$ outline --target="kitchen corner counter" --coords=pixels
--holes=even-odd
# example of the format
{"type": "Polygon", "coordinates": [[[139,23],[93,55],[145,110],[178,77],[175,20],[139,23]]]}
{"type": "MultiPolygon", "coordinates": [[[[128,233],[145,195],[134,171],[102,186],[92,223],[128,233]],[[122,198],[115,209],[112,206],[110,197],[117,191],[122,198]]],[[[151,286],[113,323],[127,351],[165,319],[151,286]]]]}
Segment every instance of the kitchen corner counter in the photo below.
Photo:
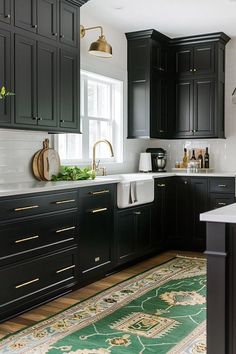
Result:
{"type": "Polygon", "coordinates": [[[221,223],[236,223],[236,203],[219,208],[220,209],[215,209],[211,211],[200,214],[200,221],[212,222],[221,223]]]}

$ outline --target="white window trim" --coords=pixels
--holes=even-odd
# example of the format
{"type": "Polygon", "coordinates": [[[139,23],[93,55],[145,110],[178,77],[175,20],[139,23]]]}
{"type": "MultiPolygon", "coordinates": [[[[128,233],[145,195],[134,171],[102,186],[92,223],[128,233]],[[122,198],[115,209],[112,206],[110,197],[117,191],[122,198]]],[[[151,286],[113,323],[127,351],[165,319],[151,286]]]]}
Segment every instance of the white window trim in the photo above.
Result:
{"type": "MultiPolygon", "coordinates": [[[[107,158],[97,158],[100,162],[100,164],[113,165],[117,165],[123,163],[124,159],[124,153],[123,149],[124,139],[123,135],[124,107],[124,83],[122,80],[118,80],[114,78],[103,76],[96,73],[90,71],[90,72],[81,69],[81,73],[87,75],[87,77],[96,78],[96,81],[101,81],[103,84],[107,77],[107,80],[110,84],[112,80],[114,84],[120,85],[119,107],[116,109],[115,104],[111,105],[112,111],[111,113],[112,119],[111,121],[113,126],[112,129],[112,134],[113,148],[115,157],[107,158]],[[118,118],[116,112],[117,110],[120,112],[118,118]],[[119,124],[119,129],[115,129],[117,124],[119,124]]],[[[87,166],[91,164],[91,158],[88,157],[89,151],[89,139],[82,139],[82,144],[83,158],[81,159],[78,158],[74,159],[61,159],[61,164],[66,165],[74,165],[87,166]]],[[[82,134],[84,129],[88,131],[89,120],[85,119],[81,114],[82,128],[82,134]]],[[[58,142],[59,135],[54,135],[53,144],[54,142],[54,148],[58,150],[59,144],[59,140],[58,142]]],[[[113,85],[112,91],[110,97],[110,99],[114,101],[115,89],[115,85],[113,85]]],[[[87,106],[87,101],[85,98],[84,103],[84,111],[88,112],[87,106]]],[[[94,119],[97,120],[96,117],[87,116],[90,120],[94,119]]],[[[100,122],[101,120],[108,121],[108,118],[99,118],[100,122]]],[[[85,85],[87,85],[87,79],[85,85]]]]}

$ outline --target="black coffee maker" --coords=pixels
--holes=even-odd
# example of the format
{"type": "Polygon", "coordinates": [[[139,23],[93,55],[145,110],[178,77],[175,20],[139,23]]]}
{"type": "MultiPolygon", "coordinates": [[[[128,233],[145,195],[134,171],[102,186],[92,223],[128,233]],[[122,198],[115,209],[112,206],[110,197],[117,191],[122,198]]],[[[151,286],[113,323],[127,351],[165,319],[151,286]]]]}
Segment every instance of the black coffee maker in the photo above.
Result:
{"type": "Polygon", "coordinates": [[[165,168],[166,166],[167,155],[166,150],[165,150],[161,148],[148,148],[146,151],[146,152],[151,153],[152,169],[153,172],[166,172],[165,168]]]}

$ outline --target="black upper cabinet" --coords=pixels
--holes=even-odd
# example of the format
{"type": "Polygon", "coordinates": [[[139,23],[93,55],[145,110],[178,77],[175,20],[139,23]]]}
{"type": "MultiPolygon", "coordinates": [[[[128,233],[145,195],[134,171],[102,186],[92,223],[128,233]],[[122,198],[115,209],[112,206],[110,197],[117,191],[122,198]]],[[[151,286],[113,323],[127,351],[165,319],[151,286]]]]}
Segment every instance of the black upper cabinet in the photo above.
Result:
{"type": "Polygon", "coordinates": [[[23,37],[15,35],[15,82],[16,104],[15,125],[34,125],[41,129],[41,127],[56,127],[57,123],[57,76],[56,78],[57,68],[56,62],[57,56],[57,48],[23,37]]]}
{"type": "Polygon", "coordinates": [[[37,24],[38,22],[38,31],[37,33],[48,38],[56,40],[58,35],[58,31],[57,16],[57,11],[58,1],[56,0],[37,0],[37,15],[38,19],[37,24]]]}
{"type": "Polygon", "coordinates": [[[184,138],[188,137],[195,138],[224,138],[224,114],[225,46],[230,38],[223,33],[216,33],[172,39],[166,37],[154,30],[148,30],[126,34],[128,41],[128,138],[148,137],[153,138],[184,138]]]}
{"type": "Polygon", "coordinates": [[[15,124],[32,125],[37,125],[36,87],[36,42],[31,39],[16,35],[15,38],[15,101],[15,124]]]}
{"type": "Polygon", "coordinates": [[[36,0],[16,0],[14,1],[15,11],[15,26],[19,27],[32,32],[36,33],[37,31],[37,13],[36,0]]]}
{"type": "Polygon", "coordinates": [[[12,23],[11,22],[11,0],[0,0],[0,21],[4,22],[8,24],[12,23]]]}
{"type": "Polygon", "coordinates": [[[39,130],[52,132],[73,132],[80,133],[79,95],[80,83],[80,72],[79,37],[78,33],[80,8],[87,0],[72,1],[60,0],[0,0],[0,51],[5,54],[0,56],[0,84],[15,93],[15,97],[8,97],[0,103],[0,126],[8,128],[39,130]]]}
{"type": "Polygon", "coordinates": [[[214,74],[215,68],[215,48],[214,43],[207,43],[209,44],[185,45],[176,48],[175,52],[176,74],[180,76],[192,75],[193,74],[201,75],[206,74],[211,75],[209,74],[214,74]]]}
{"type": "Polygon", "coordinates": [[[78,62],[79,59],[77,54],[75,51],[61,50],[60,53],[60,76],[59,74],[60,82],[60,96],[60,127],[63,128],[75,129],[79,129],[79,100],[78,87],[79,83],[78,62]]]}
{"type": "Polygon", "coordinates": [[[141,138],[150,137],[155,138],[162,137],[166,137],[168,127],[167,106],[168,84],[168,55],[167,42],[168,38],[154,30],[126,33],[128,41],[128,130],[128,138],[141,138]]]}
{"type": "MultiPolygon", "coordinates": [[[[0,59],[0,84],[1,86],[5,86],[7,90],[11,89],[10,65],[10,33],[1,29],[0,30],[0,54],[1,52],[0,59]]],[[[11,120],[11,103],[12,99],[15,99],[12,97],[8,97],[4,100],[0,100],[0,124],[5,124],[5,123],[9,124],[11,120]]]]}
{"type": "Polygon", "coordinates": [[[50,46],[43,43],[39,42],[37,48],[37,109],[38,125],[41,126],[56,127],[57,123],[57,48],[50,45],[50,46]]]}
{"type": "Polygon", "coordinates": [[[78,38],[78,20],[77,9],[76,7],[71,5],[67,2],[65,1],[61,1],[60,4],[60,33],[59,38],[60,36],[60,42],[74,46],[77,46],[78,38]]]}

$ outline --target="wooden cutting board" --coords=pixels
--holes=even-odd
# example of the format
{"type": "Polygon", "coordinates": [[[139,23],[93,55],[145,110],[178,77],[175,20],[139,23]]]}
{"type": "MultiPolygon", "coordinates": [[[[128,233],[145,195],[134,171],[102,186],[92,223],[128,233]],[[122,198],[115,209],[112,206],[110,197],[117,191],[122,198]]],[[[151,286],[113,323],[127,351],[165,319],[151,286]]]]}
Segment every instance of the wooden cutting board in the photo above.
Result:
{"type": "Polygon", "coordinates": [[[49,148],[49,139],[45,139],[43,143],[43,149],[37,151],[33,158],[32,167],[34,175],[38,180],[46,181],[50,181],[52,177],[52,175],[56,175],[59,173],[60,165],[60,159],[58,154],[56,150],[49,148]]]}

